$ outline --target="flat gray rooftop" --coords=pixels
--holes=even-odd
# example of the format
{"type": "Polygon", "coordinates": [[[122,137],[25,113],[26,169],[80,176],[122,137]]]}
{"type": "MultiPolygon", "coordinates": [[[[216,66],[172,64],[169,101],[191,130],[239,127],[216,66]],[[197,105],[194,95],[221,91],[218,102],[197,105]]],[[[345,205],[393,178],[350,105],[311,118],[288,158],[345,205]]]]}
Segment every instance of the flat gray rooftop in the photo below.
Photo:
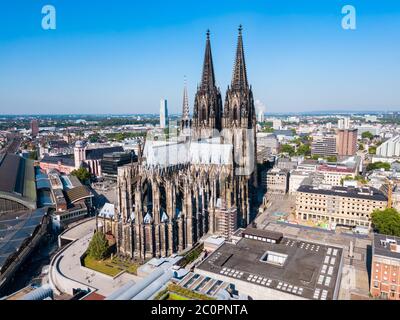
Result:
{"type": "Polygon", "coordinates": [[[254,239],[242,238],[237,244],[225,243],[198,266],[198,269],[244,281],[303,297],[309,299],[319,299],[328,300],[333,299],[338,276],[341,266],[342,252],[341,248],[287,238],[283,238],[279,244],[270,243],[254,239]],[[287,256],[283,266],[277,265],[262,261],[267,251],[287,256]]]}
{"type": "Polygon", "coordinates": [[[390,240],[393,244],[395,249],[400,248],[400,237],[384,235],[382,234],[375,233],[374,235],[373,246],[373,251],[374,255],[379,255],[384,257],[388,257],[400,260],[400,249],[399,251],[391,249],[391,244],[387,241],[390,240]]]}

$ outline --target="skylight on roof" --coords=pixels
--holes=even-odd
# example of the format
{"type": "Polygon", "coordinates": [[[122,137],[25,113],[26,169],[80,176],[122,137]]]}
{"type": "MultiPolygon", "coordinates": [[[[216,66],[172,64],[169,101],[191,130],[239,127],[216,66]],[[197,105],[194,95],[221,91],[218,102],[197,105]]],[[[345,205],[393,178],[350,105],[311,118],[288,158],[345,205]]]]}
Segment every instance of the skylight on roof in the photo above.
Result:
{"type": "Polygon", "coordinates": [[[279,266],[283,266],[288,256],[287,254],[284,254],[272,251],[266,251],[263,255],[260,260],[261,262],[268,263],[279,266]]]}

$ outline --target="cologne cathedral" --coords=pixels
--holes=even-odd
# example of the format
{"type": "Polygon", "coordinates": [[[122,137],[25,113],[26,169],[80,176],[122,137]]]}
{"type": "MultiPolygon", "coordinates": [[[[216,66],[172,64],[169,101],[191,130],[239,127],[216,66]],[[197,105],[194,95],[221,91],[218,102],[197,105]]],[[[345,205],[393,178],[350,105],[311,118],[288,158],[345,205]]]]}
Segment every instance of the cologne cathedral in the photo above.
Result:
{"type": "Polygon", "coordinates": [[[192,247],[206,234],[219,234],[228,238],[239,227],[247,226],[254,217],[255,211],[253,198],[257,187],[256,164],[256,118],[252,90],[248,83],[242,37],[242,29],[240,25],[232,81],[226,92],[224,105],[220,90],[216,85],[209,30],[207,34],[205,52],[201,82],[198,86],[194,101],[193,115],[191,119],[186,84],[184,91],[182,117],[179,127],[179,134],[162,141],[147,137],[138,162],[119,168],[117,186],[117,212],[103,224],[106,232],[110,232],[115,236],[118,254],[130,258],[145,259],[153,257],[162,257],[181,252],[192,247]]]}

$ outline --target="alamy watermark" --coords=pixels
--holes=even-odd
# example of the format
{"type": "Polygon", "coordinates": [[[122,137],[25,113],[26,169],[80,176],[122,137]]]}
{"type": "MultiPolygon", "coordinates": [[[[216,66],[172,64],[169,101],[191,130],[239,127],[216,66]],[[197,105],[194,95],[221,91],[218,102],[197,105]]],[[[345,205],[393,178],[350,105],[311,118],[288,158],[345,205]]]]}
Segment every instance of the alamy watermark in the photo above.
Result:
{"type": "Polygon", "coordinates": [[[43,5],[41,12],[43,16],[42,18],[41,25],[44,30],[55,30],[56,28],[56,10],[54,6],[52,5],[45,5],[44,7],[43,5]]]}
{"type": "Polygon", "coordinates": [[[178,137],[177,123],[170,121],[167,127],[163,130],[155,129],[147,131],[146,138],[146,145],[144,155],[148,164],[153,166],[168,167],[177,165],[183,163],[202,164],[218,164],[235,165],[235,174],[239,176],[249,176],[255,169],[255,159],[256,155],[255,144],[255,134],[254,129],[240,128],[225,128],[220,131],[216,129],[198,129],[196,134],[196,129],[192,129],[191,133],[185,136],[183,140],[178,137]],[[188,139],[184,142],[187,137],[188,139]]]}
{"type": "Polygon", "coordinates": [[[345,30],[356,30],[357,25],[356,24],[356,10],[354,6],[350,5],[344,5],[341,12],[345,15],[342,19],[342,28],[345,30]]]}

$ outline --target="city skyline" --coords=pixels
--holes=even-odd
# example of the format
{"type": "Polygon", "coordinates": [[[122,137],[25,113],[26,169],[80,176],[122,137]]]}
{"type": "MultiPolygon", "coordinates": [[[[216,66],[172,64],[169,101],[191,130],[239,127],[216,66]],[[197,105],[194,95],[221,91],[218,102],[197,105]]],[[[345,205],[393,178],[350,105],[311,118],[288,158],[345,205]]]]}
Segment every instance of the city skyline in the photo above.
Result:
{"type": "Polygon", "coordinates": [[[238,1],[224,2],[213,5],[206,1],[196,11],[188,3],[183,9],[180,0],[168,5],[158,4],[154,10],[139,4],[132,5],[125,1],[118,1],[119,6],[79,4],[73,2],[53,1],[57,12],[57,29],[45,31],[40,27],[42,2],[36,1],[25,5],[26,9],[15,16],[6,16],[6,12],[14,11],[14,4],[7,4],[0,20],[0,66],[0,104],[1,114],[60,114],[64,113],[79,114],[118,114],[157,113],[159,100],[164,97],[169,101],[170,114],[179,114],[182,109],[182,91],[186,75],[190,109],[192,113],[195,91],[201,77],[202,46],[207,28],[211,29],[211,42],[216,68],[216,82],[221,90],[225,90],[230,81],[238,24],[244,24],[244,49],[249,58],[248,72],[252,80],[256,108],[262,106],[267,113],[286,112],[311,112],[332,110],[377,111],[400,111],[400,95],[396,89],[400,85],[398,57],[400,50],[394,39],[399,26],[400,5],[389,1],[381,1],[379,7],[372,1],[352,1],[357,13],[357,30],[344,30],[341,26],[343,1],[323,3],[309,0],[299,4],[289,0],[283,2],[271,1],[245,3],[238,1]]]}

